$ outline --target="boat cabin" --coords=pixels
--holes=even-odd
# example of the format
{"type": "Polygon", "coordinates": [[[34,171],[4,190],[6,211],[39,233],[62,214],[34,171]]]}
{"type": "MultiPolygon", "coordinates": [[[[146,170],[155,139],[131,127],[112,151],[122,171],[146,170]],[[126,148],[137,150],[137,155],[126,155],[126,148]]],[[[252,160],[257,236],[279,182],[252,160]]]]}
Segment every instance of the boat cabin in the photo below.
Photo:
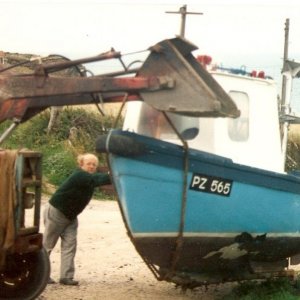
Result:
{"type": "MultiPolygon", "coordinates": [[[[201,117],[201,118],[182,116],[174,113],[166,113],[178,131],[188,143],[189,147],[226,157],[231,159],[237,163],[278,172],[284,172],[284,159],[281,149],[281,140],[279,122],[279,107],[277,86],[273,80],[236,74],[224,71],[212,71],[211,73],[215,79],[230,96],[236,104],[241,113],[238,118],[213,118],[201,117]]],[[[153,137],[177,144],[182,144],[177,135],[167,121],[162,112],[156,110],[142,101],[135,101],[128,103],[123,129],[135,132],[144,135],[153,137]]]]}

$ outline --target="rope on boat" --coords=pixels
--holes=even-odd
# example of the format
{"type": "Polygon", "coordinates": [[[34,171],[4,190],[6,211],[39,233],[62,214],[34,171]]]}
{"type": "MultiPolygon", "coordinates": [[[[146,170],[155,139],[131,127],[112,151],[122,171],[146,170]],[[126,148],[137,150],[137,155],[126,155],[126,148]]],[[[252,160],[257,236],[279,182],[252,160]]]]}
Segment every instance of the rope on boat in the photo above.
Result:
{"type": "Polygon", "coordinates": [[[176,269],[181,254],[183,242],[183,237],[185,222],[186,211],[187,195],[187,180],[189,160],[188,159],[188,151],[189,149],[188,144],[182,137],[166,113],[167,112],[163,112],[164,115],[169,124],[172,128],[182,143],[184,151],[183,172],[183,178],[182,197],[181,208],[180,223],[177,237],[175,247],[175,249],[171,258],[171,266],[167,273],[160,277],[159,280],[163,280],[167,278],[172,278],[176,269]]]}

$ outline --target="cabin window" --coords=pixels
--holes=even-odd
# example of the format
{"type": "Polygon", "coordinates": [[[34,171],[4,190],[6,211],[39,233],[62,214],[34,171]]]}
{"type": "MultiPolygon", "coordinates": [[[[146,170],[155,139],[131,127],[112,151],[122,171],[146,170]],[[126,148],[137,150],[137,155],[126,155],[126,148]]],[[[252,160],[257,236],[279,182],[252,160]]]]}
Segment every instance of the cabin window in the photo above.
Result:
{"type": "Polygon", "coordinates": [[[145,104],[143,104],[141,108],[140,115],[138,130],[139,133],[144,135],[157,138],[161,138],[161,136],[162,132],[172,134],[174,134],[174,132],[170,126],[165,119],[163,113],[145,104]]]}
{"type": "Polygon", "coordinates": [[[229,118],[228,121],[228,133],[231,140],[239,142],[247,141],[249,137],[249,99],[247,94],[240,92],[234,91],[230,91],[229,94],[236,104],[241,113],[240,117],[233,119],[235,118],[229,118]]]}
{"type": "MultiPolygon", "coordinates": [[[[138,131],[141,134],[153,137],[164,140],[171,140],[178,139],[177,135],[166,119],[163,113],[159,111],[144,103],[142,106],[140,113],[140,118],[139,122],[138,131]]],[[[183,139],[188,140],[192,140],[198,135],[199,131],[199,123],[198,118],[187,117],[171,113],[167,113],[169,118],[176,128],[181,135],[183,139]]]]}

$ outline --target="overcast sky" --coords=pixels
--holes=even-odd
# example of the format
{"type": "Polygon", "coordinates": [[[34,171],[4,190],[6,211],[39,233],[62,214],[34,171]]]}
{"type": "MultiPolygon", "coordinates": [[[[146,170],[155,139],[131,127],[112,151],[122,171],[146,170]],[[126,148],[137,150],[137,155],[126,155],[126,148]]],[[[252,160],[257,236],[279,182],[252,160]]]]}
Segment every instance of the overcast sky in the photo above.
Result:
{"type": "Polygon", "coordinates": [[[257,61],[266,59],[265,64],[269,66],[273,63],[279,65],[283,55],[284,25],[286,19],[290,18],[290,52],[295,60],[300,60],[300,2],[289,0],[275,1],[259,0],[200,0],[190,1],[164,0],[158,1],[129,0],[0,0],[0,26],[1,30],[0,49],[6,52],[31,53],[45,55],[54,53],[61,54],[73,59],[91,56],[107,51],[112,47],[123,53],[143,50],[163,39],[172,38],[180,33],[180,15],[166,13],[166,11],[178,11],[185,3],[189,12],[202,12],[204,15],[188,15],[186,25],[186,38],[200,47],[195,54],[208,54],[218,61],[235,62],[239,63],[238,58],[245,56],[257,61]]]}

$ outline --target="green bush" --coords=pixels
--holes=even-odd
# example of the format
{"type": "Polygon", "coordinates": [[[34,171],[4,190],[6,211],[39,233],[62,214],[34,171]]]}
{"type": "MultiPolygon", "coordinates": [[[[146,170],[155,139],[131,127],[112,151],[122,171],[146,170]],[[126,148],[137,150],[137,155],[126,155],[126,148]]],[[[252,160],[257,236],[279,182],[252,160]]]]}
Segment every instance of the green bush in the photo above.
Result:
{"type": "Polygon", "coordinates": [[[64,179],[70,175],[72,171],[76,168],[77,164],[76,162],[76,158],[72,152],[61,143],[58,142],[56,145],[42,150],[43,156],[43,172],[45,176],[50,183],[54,185],[59,185],[64,179]]]}
{"type": "Polygon", "coordinates": [[[300,142],[299,125],[291,125],[290,127],[287,148],[286,171],[287,170],[288,172],[295,171],[299,172],[300,170],[300,151],[299,153],[300,146],[300,142]]]}
{"type": "MultiPolygon", "coordinates": [[[[58,120],[50,134],[47,134],[47,128],[50,117],[50,109],[43,112],[26,122],[19,125],[12,134],[0,147],[11,149],[18,149],[25,148],[41,152],[43,155],[43,170],[44,180],[53,185],[59,185],[74,169],[77,163],[76,159],[78,154],[89,152],[95,153],[95,141],[98,136],[107,132],[114,124],[115,120],[115,116],[103,116],[97,112],[93,112],[80,108],[66,108],[60,112],[58,120]]],[[[11,124],[7,121],[0,125],[0,133],[11,124]]],[[[105,156],[99,156],[100,164],[105,164],[105,156]]],[[[122,120],[118,123],[121,127],[122,120]]]]}
{"type": "MultiPolygon", "coordinates": [[[[21,124],[15,129],[10,137],[4,142],[3,146],[7,148],[18,148],[16,149],[25,148],[30,148],[34,147],[34,148],[38,147],[47,143],[49,138],[46,134],[46,130],[49,119],[45,113],[43,113],[27,122],[21,124]]],[[[0,130],[1,132],[10,125],[11,121],[7,121],[0,125],[0,130]]]]}
{"type": "Polygon", "coordinates": [[[276,279],[271,279],[264,281],[259,282],[253,281],[249,281],[243,282],[233,289],[231,293],[222,298],[225,300],[295,300],[300,298],[297,295],[297,290],[294,288],[289,280],[285,278],[280,278],[276,279]]]}

